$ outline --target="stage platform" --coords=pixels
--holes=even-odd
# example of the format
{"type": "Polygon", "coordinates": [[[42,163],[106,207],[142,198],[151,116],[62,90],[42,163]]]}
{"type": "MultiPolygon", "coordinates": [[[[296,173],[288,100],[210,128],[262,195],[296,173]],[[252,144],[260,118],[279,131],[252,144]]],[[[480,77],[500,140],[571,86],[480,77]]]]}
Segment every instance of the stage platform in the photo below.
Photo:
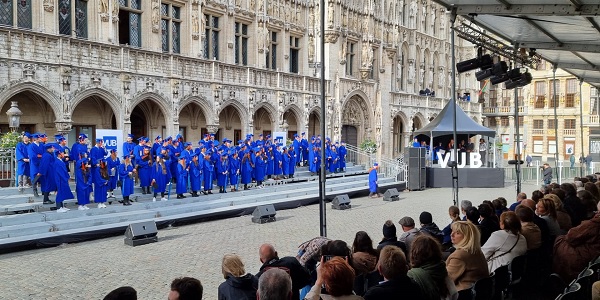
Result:
{"type": "MultiPolygon", "coordinates": [[[[458,186],[461,188],[465,187],[472,188],[495,188],[504,187],[505,181],[504,174],[504,170],[499,168],[467,168],[458,168],[458,186]]],[[[426,186],[429,188],[433,188],[452,187],[452,169],[448,168],[432,167],[434,168],[426,167],[427,177],[427,182],[426,186]]]]}
{"type": "MultiPolygon", "coordinates": [[[[130,206],[124,206],[116,201],[123,198],[115,191],[116,200],[105,209],[97,209],[95,204],[90,204],[91,209],[79,212],[74,200],[67,201],[67,206],[72,210],[61,214],[49,209],[55,205],[43,205],[40,197],[36,198],[31,194],[20,194],[16,188],[8,188],[0,189],[0,214],[0,253],[4,253],[39,247],[56,246],[65,243],[71,243],[124,234],[126,227],[131,223],[154,220],[161,229],[170,225],[179,225],[251,214],[256,206],[267,204],[273,204],[277,210],[292,208],[317,203],[319,199],[318,176],[313,176],[304,168],[300,168],[295,178],[284,180],[266,180],[265,188],[219,194],[217,188],[212,195],[204,195],[175,200],[173,187],[170,201],[152,202],[152,195],[136,194],[138,200],[130,206]]],[[[348,194],[351,198],[368,194],[368,176],[364,167],[350,164],[345,173],[328,174],[326,190],[328,200],[340,194],[348,194]]],[[[405,182],[397,182],[392,178],[379,178],[381,192],[389,188],[405,189],[405,182]]],[[[135,192],[142,192],[137,187],[135,192]]]]}

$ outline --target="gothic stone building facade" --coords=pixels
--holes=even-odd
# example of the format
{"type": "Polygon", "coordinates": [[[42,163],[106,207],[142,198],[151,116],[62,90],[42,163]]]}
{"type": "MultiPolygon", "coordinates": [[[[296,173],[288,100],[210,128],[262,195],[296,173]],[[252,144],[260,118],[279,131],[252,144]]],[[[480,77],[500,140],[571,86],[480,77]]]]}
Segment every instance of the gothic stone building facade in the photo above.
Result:
{"type": "MultiPolygon", "coordinates": [[[[319,59],[320,19],[319,1],[307,0],[8,0],[0,2],[0,113],[4,115],[12,101],[17,101],[23,113],[21,130],[66,133],[71,141],[82,131],[93,137],[95,129],[121,129],[139,136],[173,135],[180,132],[186,140],[197,141],[204,132],[239,140],[248,133],[264,133],[287,130],[288,134],[306,132],[310,136],[318,133],[321,119],[319,69],[324,64],[326,68],[326,128],[329,136],[355,145],[368,138],[381,143],[380,154],[389,157],[397,156],[410,139],[412,130],[425,126],[442,108],[450,96],[450,52],[448,16],[445,10],[428,0],[385,1],[363,0],[326,0],[325,21],[326,56],[324,62],[319,59]],[[426,88],[435,91],[436,97],[418,97],[418,91],[426,88]]],[[[459,93],[470,92],[474,95],[478,87],[473,75],[467,72],[456,79],[459,93]]],[[[462,106],[476,121],[481,122],[481,107],[474,96],[471,103],[461,102],[462,106]]],[[[458,61],[474,57],[473,47],[459,40],[456,49],[458,61]]],[[[5,119],[0,121],[0,131],[8,130],[5,119]]]]}

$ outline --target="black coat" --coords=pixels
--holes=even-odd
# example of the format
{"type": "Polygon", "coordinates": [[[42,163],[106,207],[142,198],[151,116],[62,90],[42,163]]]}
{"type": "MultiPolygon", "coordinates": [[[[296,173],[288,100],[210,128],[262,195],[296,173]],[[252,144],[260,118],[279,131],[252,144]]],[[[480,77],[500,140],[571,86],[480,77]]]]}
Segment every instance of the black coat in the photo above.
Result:
{"type": "Polygon", "coordinates": [[[574,227],[579,226],[582,221],[587,219],[587,211],[585,207],[581,201],[577,196],[573,195],[567,195],[563,201],[563,207],[568,214],[571,218],[573,228],[574,227]]]}
{"type": "Polygon", "coordinates": [[[389,239],[385,239],[380,242],[377,247],[377,251],[380,252],[384,247],[389,245],[396,246],[403,250],[403,252],[407,255],[408,255],[405,243],[399,241],[395,238],[391,238],[389,239]]]}
{"type": "Polygon", "coordinates": [[[257,279],[266,271],[271,268],[279,268],[285,270],[291,276],[292,282],[292,287],[293,299],[299,299],[299,290],[306,286],[306,285],[310,284],[310,276],[308,270],[303,266],[299,262],[295,257],[285,257],[281,258],[275,258],[268,261],[263,264],[260,269],[259,273],[256,274],[257,279]]]}
{"type": "Polygon", "coordinates": [[[369,289],[364,296],[364,300],[388,300],[405,299],[418,300],[425,299],[422,294],[420,288],[413,280],[406,276],[400,278],[383,282],[369,289]]]}
{"type": "Polygon", "coordinates": [[[252,300],[256,299],[258,284],[258,278],[249,273],[241,277],[228,276],[225,282],[221,283],[218,288],[218,300],[252,300]]]}
{"type": "Polygon", "coordinates": [[[488,240],[492,233],[498,230],[500,230],[499,224],[492,218],[494,217],[486,217],[488,218],[484,218],[480,223],[479,226],[481,233],[481,246],[483,246],[487,240],[488,240]]]}

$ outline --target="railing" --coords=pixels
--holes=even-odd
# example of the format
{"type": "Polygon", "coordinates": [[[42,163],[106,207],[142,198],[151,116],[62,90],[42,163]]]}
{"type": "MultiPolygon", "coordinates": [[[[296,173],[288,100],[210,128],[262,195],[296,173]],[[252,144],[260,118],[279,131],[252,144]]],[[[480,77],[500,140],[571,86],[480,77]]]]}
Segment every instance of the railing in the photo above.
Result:
{"type": "Polygon", "coordinates": [[[589,115],[588,118],[588,123],[591,124],[600,124],[600,116],[598,115],[589,115]]]}
{"type": "Polygon", "coordinates": [[[546,133],[544,129],[532,129],[532,135],[545,135],[545,133],[546,133]]]}
{"type": "Polygon", "coordinates": [[[360,165],[364,165],[367,169],[371,167],[375,161],[379,166],[378,174],[383,177],[389,177],[394,178],[395,181],[407,181],[407,172],[405,172],[405,168],[402,162],[392,159],[381,158],[379,159],[376,158],[374,153],[370,153],[360,149],[353,145],[346,145],[347,152],[346,161],[350,161],[360,165]]]}
{"type": "Polygon", "coordinates": [[[563,135],[568,136],[575,136],[576,134],[576,129],[563,129],[563,135]]]}
{"type": "MultiPolygon", "coordinates": [[[[587,166],[586,164],[574,163],[572,168],[570,162],[566,161],[559,161],[557,167],[554,163],[550,163],[550,165],[553,169],[553,177],[552,182],[556,182],[560,183],[567,182],[573,182],[575,177],[579,177],[600,172],[600,164],[591,163],[591,166],[587,166]]],[[[531,166],[528,167],[524,165],[521,166],[521,178],[522,182],[528,182],[532,183],[534,182],[538,185],[543,184],[543,172],[541,168],[541,161],[533,161],[531,166]]],[[[517,181],[515,166],[504,167],[505,181],[517,181]]]]}
{"type": "Polygon", "coordinates": [[[11,149],[0,149],[0,186],[4,187],[11,186],[15,186],[16,182],[16,170],[15,149],[13,148],[11,149]]]}
{"type": "MultiPolygon", "coordinates": [[[[441,110],[447,104],[449,100],[444,98],[431,97],[427,96],[422,96],[395,92],[390,92],[392,100],[391,104],[395,105],[416,107],[436,109],[441,110]]],[[[461,101],[457,101],[460,107],[467,112],[476,113],[481,113],[483,108],[482,109],[482,104],[478,103],[461,101]]]]}

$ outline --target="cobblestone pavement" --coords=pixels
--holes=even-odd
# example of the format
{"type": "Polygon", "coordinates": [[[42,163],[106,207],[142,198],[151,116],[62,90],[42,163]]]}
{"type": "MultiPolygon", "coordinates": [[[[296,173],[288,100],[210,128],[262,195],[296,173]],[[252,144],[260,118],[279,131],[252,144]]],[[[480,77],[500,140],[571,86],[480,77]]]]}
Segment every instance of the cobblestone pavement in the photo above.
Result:
{"type": "MultiPolygon", "coordinates": [[[[228,252],[240,254],[246,265],[246,271],[255,274],[260,266],[257,253],[260,245],[266,242],[273,243],[281,256],[295,255],[298,244],[319,235],[319,223],[318,204],[289,210],[277,211],[277,222],[259,225],[252,223],[250,215],[178,227],[159,231],[159,242],[136,247],[125,246],[122,236],[82,243],[65,245],[58,247],[0,255],[0,299],[102,299],[111,289],[127,284],[138,290],[139,299],[166,299],[171,279],[182,276],[191,276],[200,279],[204,287],[204,299],[217,299],[217,287],[223,280],[221,269],[221,257],[228,252]]],[[[402,216],[412,216],[418,223],[418,215],[425,210],[431,212],[437,225],[442,229],[449,221],[447,210],[452,203],[452,189],[445,188],[401,193],[401,201],[385,202],[381,199],[361,198],[352,199],[352,209],[344,211],[334,211],[327,204],[327,225],[328,237],[343,240],[351,244],[356,231],[366,230],[376,244],[382,236],[382,225],[388,218],[397,223],[402,216]]],[[[501,196],[507,198],[510,206],[516,195],[514,184],[501,189],[460,189],[459,198],[471,200],[475,204],[501,196]]],[[[524,184],[523,190],[529,196],[536,186],[524,184]]]]}

